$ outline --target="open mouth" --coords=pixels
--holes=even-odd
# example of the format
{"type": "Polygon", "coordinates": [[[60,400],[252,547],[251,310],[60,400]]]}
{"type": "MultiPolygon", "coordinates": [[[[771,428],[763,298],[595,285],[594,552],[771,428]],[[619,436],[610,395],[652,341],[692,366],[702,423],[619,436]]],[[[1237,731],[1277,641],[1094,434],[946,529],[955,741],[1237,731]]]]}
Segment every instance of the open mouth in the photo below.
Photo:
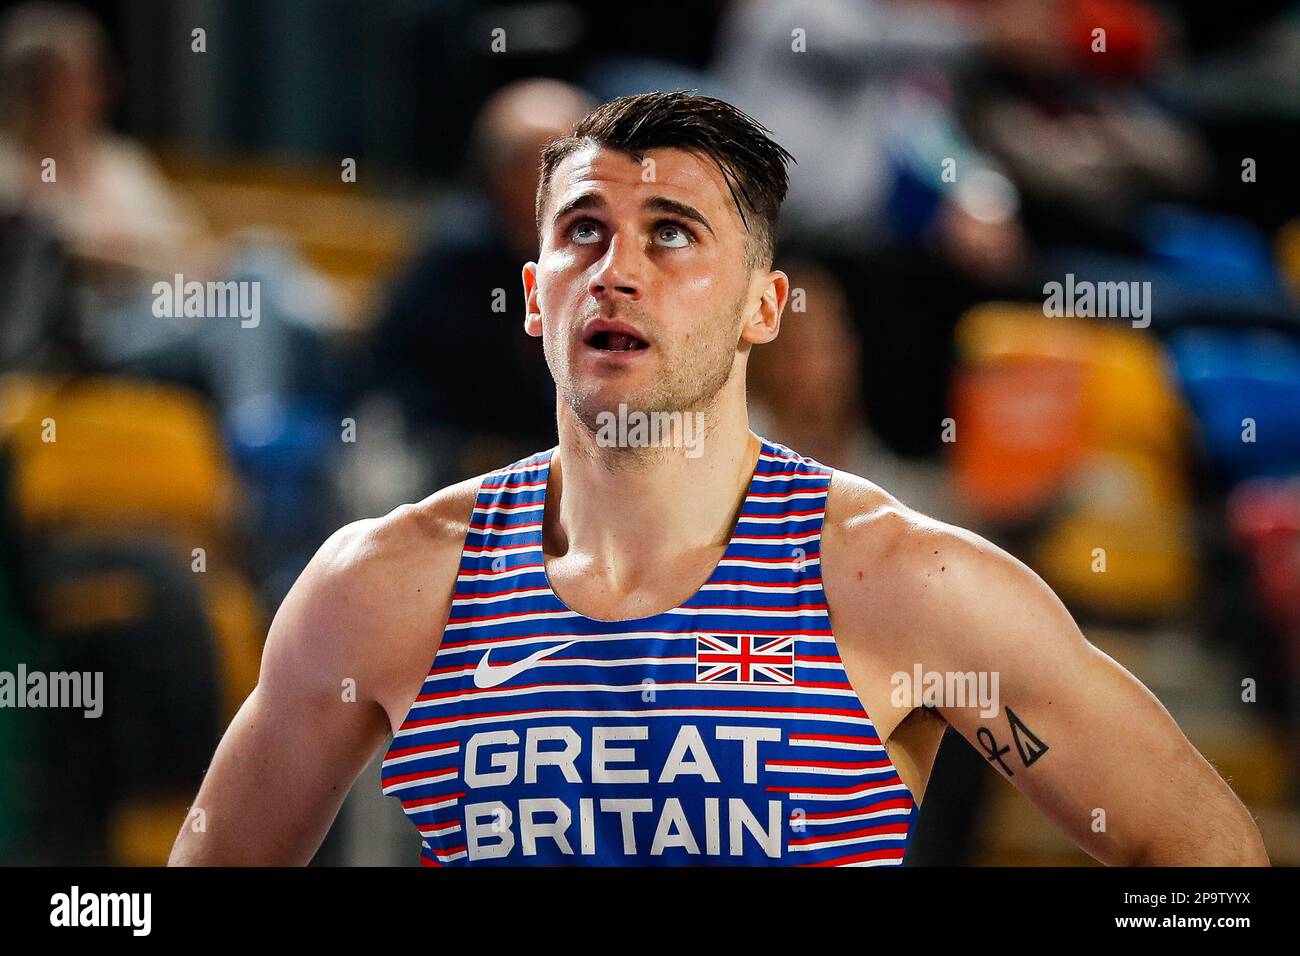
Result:
{"type": "Polygon", "coordinates": [[[605,330],[593,333],[587,340],[587,345],[601,351],[622,352],[640,350],[648,347],[648,343],[630,333],[605,330]]]}

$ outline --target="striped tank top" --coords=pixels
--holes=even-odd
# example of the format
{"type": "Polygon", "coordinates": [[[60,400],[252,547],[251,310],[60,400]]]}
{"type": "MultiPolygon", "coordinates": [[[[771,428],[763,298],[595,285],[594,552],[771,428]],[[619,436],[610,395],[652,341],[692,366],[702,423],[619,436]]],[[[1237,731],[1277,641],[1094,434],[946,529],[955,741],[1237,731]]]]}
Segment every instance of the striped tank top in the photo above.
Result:
{"type": "Polygon", "coordinates": [[[901,865],[917,808],[847,677],[831,629],[820,573],[820,538],[831,470],[765,438],[733,536],[708,581],[682,605],[650,617],[606,623],[568,609],[547,583],[542,531],[551,448],[486,476],[476,497],[445,632],[426,679],[382,761],[382,791],[397,798],[422,838],[420,861],[424,866],[495,865],[814,865],[901,865]]]}

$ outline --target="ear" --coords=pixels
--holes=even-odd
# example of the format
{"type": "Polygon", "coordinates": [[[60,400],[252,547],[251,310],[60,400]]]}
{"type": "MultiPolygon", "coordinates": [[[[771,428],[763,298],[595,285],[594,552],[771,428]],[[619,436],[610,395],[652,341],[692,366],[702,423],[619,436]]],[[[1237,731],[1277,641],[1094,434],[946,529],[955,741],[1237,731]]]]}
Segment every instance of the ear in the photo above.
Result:
{"type": "Polygon", "coordinates": [[[524,329],[529,336],[536,337],[542,337],[542,318],[538,301],[537,262],[529,261],[523,266],[522,273],[523,289],[525,297],[525,306],[524,329]]]}
{"type": "Polygon", "coordinates": [[[746,318],[740,339],[755,344],[762,344],[774,340],[779,332],[780,318],[789,297],[789,279],[785,273],[776,270],[765,273],[755,273],[752,280],[750,302],[756,294],[758,299],[746,318]]]}

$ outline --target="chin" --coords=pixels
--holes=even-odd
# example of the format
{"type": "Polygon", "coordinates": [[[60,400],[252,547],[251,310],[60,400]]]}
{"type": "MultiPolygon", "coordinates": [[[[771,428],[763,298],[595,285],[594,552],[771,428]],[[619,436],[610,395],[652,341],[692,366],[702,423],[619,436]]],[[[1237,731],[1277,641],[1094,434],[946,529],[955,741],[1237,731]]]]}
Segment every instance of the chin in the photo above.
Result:
{"type": "Polygon", "coordinates": [[[599,394],[589,394],[572,406],[581,421],[589,428],[594,430],[597,426],[597,417],[605,413],[617,415],[620,405],[630,411],[638,407],[636,396],[621,391],[616,393],[602,390],[599,394]]]}
{"type": "Polygon", "coordinates": [[[626,412],[646,410],[649,397],[645,390],[620,388],[599,388],[594,390],[584,391],[579,389],[576,395],[571,394],[565,398],[575,415],[590,431],[595,432],[600,426],[600,420],[607,415],[618,416],[621,405],[626,412]]]}

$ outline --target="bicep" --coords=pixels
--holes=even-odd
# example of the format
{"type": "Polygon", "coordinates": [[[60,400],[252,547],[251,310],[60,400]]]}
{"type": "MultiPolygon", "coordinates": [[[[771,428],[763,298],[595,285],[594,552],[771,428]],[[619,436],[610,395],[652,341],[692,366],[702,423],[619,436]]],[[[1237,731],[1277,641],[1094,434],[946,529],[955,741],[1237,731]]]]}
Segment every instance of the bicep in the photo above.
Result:
{"type": "Polygon", "coordinates": [[[1107,864],[1128,862],[1138,847],[1192,807],[1177,808],[1188,793],[1182,785],[1192,783],[1202,769],[1214,772],[1193,748],[1161,703],[1129,672],[1083,639],[1067,640],[1071,649],[1055,655],[1055,660],[1035,662],[1033,653],[1018,663],[988,665],[988,684],[997,688],[993,706],[945,706],[942,715],[983,758],[1083,849],[1107,864]]]}
{"type": "Polygon", "coordinates": [[[241,707],[221,741],[173,850],[172,862],[207,864],[306,864],[315,854],[351,785],[391,730],[384,710],[365,689],[370,680],[348,664],[350,642],[333,635],[332,608],[308,570],[287,597],[268,635],[258,684],[241,707]]]}
{"type": "Polygon", "coordinates": [[[976,702],[946,700],[941,714],[989,763],[1074,841],[1095,858],[1111,865],[1135,862],[1149,846],[1180,847],[1193,856],[1206,833],[1205,820],[1219,811],[1233,813],[1235,797],[1207,761],[1195,750],[1160,701],[1124,667],[1086,640],[1061,602],[1033,572],[1004,554],[978,589],[981,597],[957,628],[950,629],[947,650],[939,652],[948,670],[970,674],[992,692],[976,702]]]}

